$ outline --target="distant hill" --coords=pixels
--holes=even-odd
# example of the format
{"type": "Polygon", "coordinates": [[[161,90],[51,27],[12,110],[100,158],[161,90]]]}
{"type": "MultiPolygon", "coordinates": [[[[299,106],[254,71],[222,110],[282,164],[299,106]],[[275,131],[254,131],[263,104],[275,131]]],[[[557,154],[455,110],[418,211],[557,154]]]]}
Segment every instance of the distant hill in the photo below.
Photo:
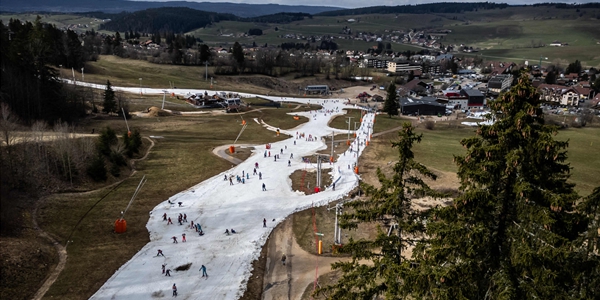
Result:
{"type": "Polygon", "coordinates": [[[280,24],[303,20],[305,17],[312,18],[311,14],[303,13],[276,13],[278,14],[265,15],[257,17],[245,18],[239,20],[245,22],[268,23],[278,23],[280,24]]]}
{"type": "Polygon", "coordinates": [[[507,8],[508,4],[503,3],[499,4],[489,2],[469,3],[455,3],[445,2],[443,3],[436,3],[413,5],[391,6],[377,6],[329,11],[323,12],[317,15],[328,16],[361,15],[368,14],[420,14],[443,13],[458,13],[470,11],[476,11],[479,9],[488,9],[507,8]]]}
{"type": "Polygon", "coordinates": [[[134,1],[120,0],[2,0],[0,3],[0,11],[21,13],[22,12],[56,12],[67,13],[97,11],[108,13],[133,12],[151,8],[170,7],[186,7],[199,10],[221,13],[229,13],[241,17],[253,17],[280,13],[284,12],[293,13],[300,13],[315,14],[332,10],[340,10],[340,7],[313,6],[295,5],[261,4],[198,2],[179,1],[167,2],[134,1]]]}
{"type": "Polygon", "coordinates": [[[236,20],[240,18],[232,14],[224,14],[212,12],[201,11],[184,7],[166,7],[150,9],[128,13],[123,13],[114,15],[111,21],[101,25],[100,29],[123,32],[129,31],[153,33],[158,32],[169,32],[182,33],[221,21],[230,20],[236,20]]]}

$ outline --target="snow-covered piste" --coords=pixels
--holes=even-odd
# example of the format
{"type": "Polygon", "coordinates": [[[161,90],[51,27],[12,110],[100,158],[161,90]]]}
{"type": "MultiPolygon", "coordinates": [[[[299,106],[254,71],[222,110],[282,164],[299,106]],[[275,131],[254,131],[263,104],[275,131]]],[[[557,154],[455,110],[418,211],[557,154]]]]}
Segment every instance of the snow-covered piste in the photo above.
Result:
{"type": "MultiPolygon", "coordinates": [[[[356,138],[348,151],[337,157],[332,165],[324,162],[323,166],[336,183],[335,191],[330,187],[322,187],[322,191],[308,196],[301,192],[292,190],[289,175],[296,170],[315,170],[317,166],[302,161],[302,157],[309,156],[327,147],[321,138],[334,132],[345,134],[349,131],[330,128],[327,124],[330,119],[344,113],[342,109],[356,107],[344,105],[342,99],[315,99],[260,96],[275,101],[321,104],[324,108],[318,111],[293,113],[308,118],[309,122],[290,130],[281,130],[281,134],[291,136],[287,140],[271,144],[271,149],[266,149],[266,145],[258,145],[247,160],[232,168],[167,199],[152,210],[147,226],[150,236],[150,242],[125,264],[93,295],[90,299],[148,299],[172,296],[172,285],[177,284],[178,296],[184,299],[237,299],[243,295],[252,270],[251,262],[257,258],[272,229],[293,212],[315,205],[322,205],[341,198],[357,186],[359,177],[353,172],[353,166],[365,147],[365,142],[370,136],[375,115],[368,113],[364,116],[356,138]],[[204,235],[200,236],[189,224],[200,224],[204,235]],[[187,221],[179,226],[177,217],[181,214],[187,215],[187,221]],[[185,271],[174,271],[177,267],[191,263],[191,267],[185,271]],[[206,266],[208,277],[203,277],[199,270],[202,265],[206,266]],[[162,273],[162,264],[171,271],[170,277],[162,273]],[[163,221],[163,214],[172,219],[173,225],[163,221]],[[225,229],[235,229],[235,234],[225,235],[225,229]],[[244,175],[244,183],[238,182],[235,177],[244,175]],[[165,256],[156,256],[160,248],[165,256]],[[187,242],[182,242],[182,234],[186,235],[187,242]],[[176,237],[178,243],[174,243],[172,237],[176,237]],[[232,174],[232,184],[228,180],[232,174]],[[262,225],[266,218],[266,228],[262,225]],[[273,157],[278,154],[279,160],[273,157]]],[[[203,90],[177,90],[167,90],[180,95],[204,92],[203,90]]],[[[163,90],[143,88],[144,94],[163,95],[163,90]]],[[[141,89],[114,87],[114,90],[138,93],[141,89]]],[[[259,96],[237,93],[244,97],[259,96]]],[[[265,126],[266,130],[276,130],[276,128],[265,126]]],[[[239,142],[243,142],[243,135],[239,142]]]]}

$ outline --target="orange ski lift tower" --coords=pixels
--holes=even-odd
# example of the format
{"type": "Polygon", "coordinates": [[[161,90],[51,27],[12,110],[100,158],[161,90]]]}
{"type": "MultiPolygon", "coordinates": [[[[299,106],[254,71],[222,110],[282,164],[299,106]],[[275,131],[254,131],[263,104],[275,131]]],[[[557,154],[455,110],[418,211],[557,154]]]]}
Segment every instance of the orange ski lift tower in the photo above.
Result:
{"type": "Polygon", "coordinates": [[[114,227],[115,225],[114,231],[117,233],[124,233],[126,230],[127,224],[125,218],[124,220],[124,216],[139,192],[143,186],[146,182],[145,175],[144,175],[139,184],[127,206],[125,210],[121,212],[121,217],[115,221],[114,227]]]}
{"type": "Polygon", "coordinates": [[[246,128],[247,126],[247,122],[241,117],[242,118],[242,122],[241,124],[243,125],[240,131],[233,144],[229,148],[230,153],[235,153],[235,145],[237,141],[246,128]]]}

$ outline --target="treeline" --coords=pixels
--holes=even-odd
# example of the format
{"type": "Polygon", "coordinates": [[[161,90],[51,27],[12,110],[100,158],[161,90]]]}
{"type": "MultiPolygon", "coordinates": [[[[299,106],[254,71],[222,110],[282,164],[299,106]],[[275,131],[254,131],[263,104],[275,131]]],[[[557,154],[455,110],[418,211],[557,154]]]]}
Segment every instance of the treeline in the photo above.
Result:
{"type": "Polygon", "coordinates": [[[600,8],[600,3],[582,3],[578,4],[576,3],[572,4],[562,3],[538,3],[532,5],[533,7],[548,6],[554,7],[560,9],[589,9],[600,8]]]}
{"type": "Polygon", "coordinates": [[[306,18],[312,19],[312,15],[305,13],[287,13],[283,12],[285,13],[280,13],[248,18],[242,18],[239,20],[244,22],[267,23],[279,23],[281,24],[304,20],[306,18]]]}
{"type": "Polygon", "coordinates": [[[488,2],[479,2],[477,3],[438,3],[414,5],[392,6],[377,6],[324,12],[316,14],[322,16],[340,16],[351,15],[374,14],[420,14],[443,13],[460,13],[472,11],[491,9],[500,9],[507,8],[509,4],[499,4],[488,2]]]}
{"type": "Polygon", "coordinates": [[[110,21],[99,26],[100,29],[122,32],[129,31],[134,31],[150,33],[159,32],[165,32],[184,33],[195,29],[202,28],[214,23],[227,20],[236,20],[240,19],[236,15],[201,11],[193,9],[181,7],[165,7],[115,15],[110,21]]]}
{"type": "Polygon", "coordinates": [[[8,104],[23,123],[30,124],[38,119],[53,122],[60,120],[69,122],[85,115],[84,95],[72,89],[64,88],[58,79],[58,68],[80,69],[86,61],[94,58],[94,43],[90,42],[82,46],[82,42],[76,33],[69,30],[63,31],[52,25],[41,23],[39,17],[34,23],[10,20],[7,26],[0,22],[0,41],[1,87],[0,102],[8,104]]]}

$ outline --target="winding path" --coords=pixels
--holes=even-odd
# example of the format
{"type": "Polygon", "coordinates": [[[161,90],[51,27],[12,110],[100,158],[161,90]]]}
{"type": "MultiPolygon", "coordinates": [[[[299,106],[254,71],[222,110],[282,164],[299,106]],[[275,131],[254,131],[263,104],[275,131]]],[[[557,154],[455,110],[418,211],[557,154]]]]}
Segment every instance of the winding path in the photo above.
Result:
{"type": "MultiPolygon", "coordinates": [[[[40,228],[37,222],[37,214],[40,204],[44,200],[41,200],[36,202],[33,210],[32,219],[34,230],[36,230],[39,236],[49,241],[54,245],[59,257],[59,261],[56,267],[47,277],[32,299],[35,300],[41,300],[63,270],[66,264],[68,256],[67,252],[68,238],[66,245],[62,246],[59,242],[46,232],[40,228]]],[[[117,186],[119,185],[127,179],[131,177],[137,172],[135,169],[135,162],[145,160],[154,146],[155,144],[153,140],[147,137],[144,137],[151,143],[144,156],[140,158],[131,160],[133,171],[129,176],[108,186],[93,190],[82,192],[76,194],[87,194],[110,188],[109,194],[117,186]]],[[[96,204],[106,197],[108,193],[100,199],[96,204]]],[[[87,211],[83,218],[87,215],[87,211]]],[[[74,231],[77,228],[73,228],[74,231]]],[[[90,210],[93,209],[94,205],[90,210]]],[[[77,223],[81,222],[81,220],[77,223]]]]}

